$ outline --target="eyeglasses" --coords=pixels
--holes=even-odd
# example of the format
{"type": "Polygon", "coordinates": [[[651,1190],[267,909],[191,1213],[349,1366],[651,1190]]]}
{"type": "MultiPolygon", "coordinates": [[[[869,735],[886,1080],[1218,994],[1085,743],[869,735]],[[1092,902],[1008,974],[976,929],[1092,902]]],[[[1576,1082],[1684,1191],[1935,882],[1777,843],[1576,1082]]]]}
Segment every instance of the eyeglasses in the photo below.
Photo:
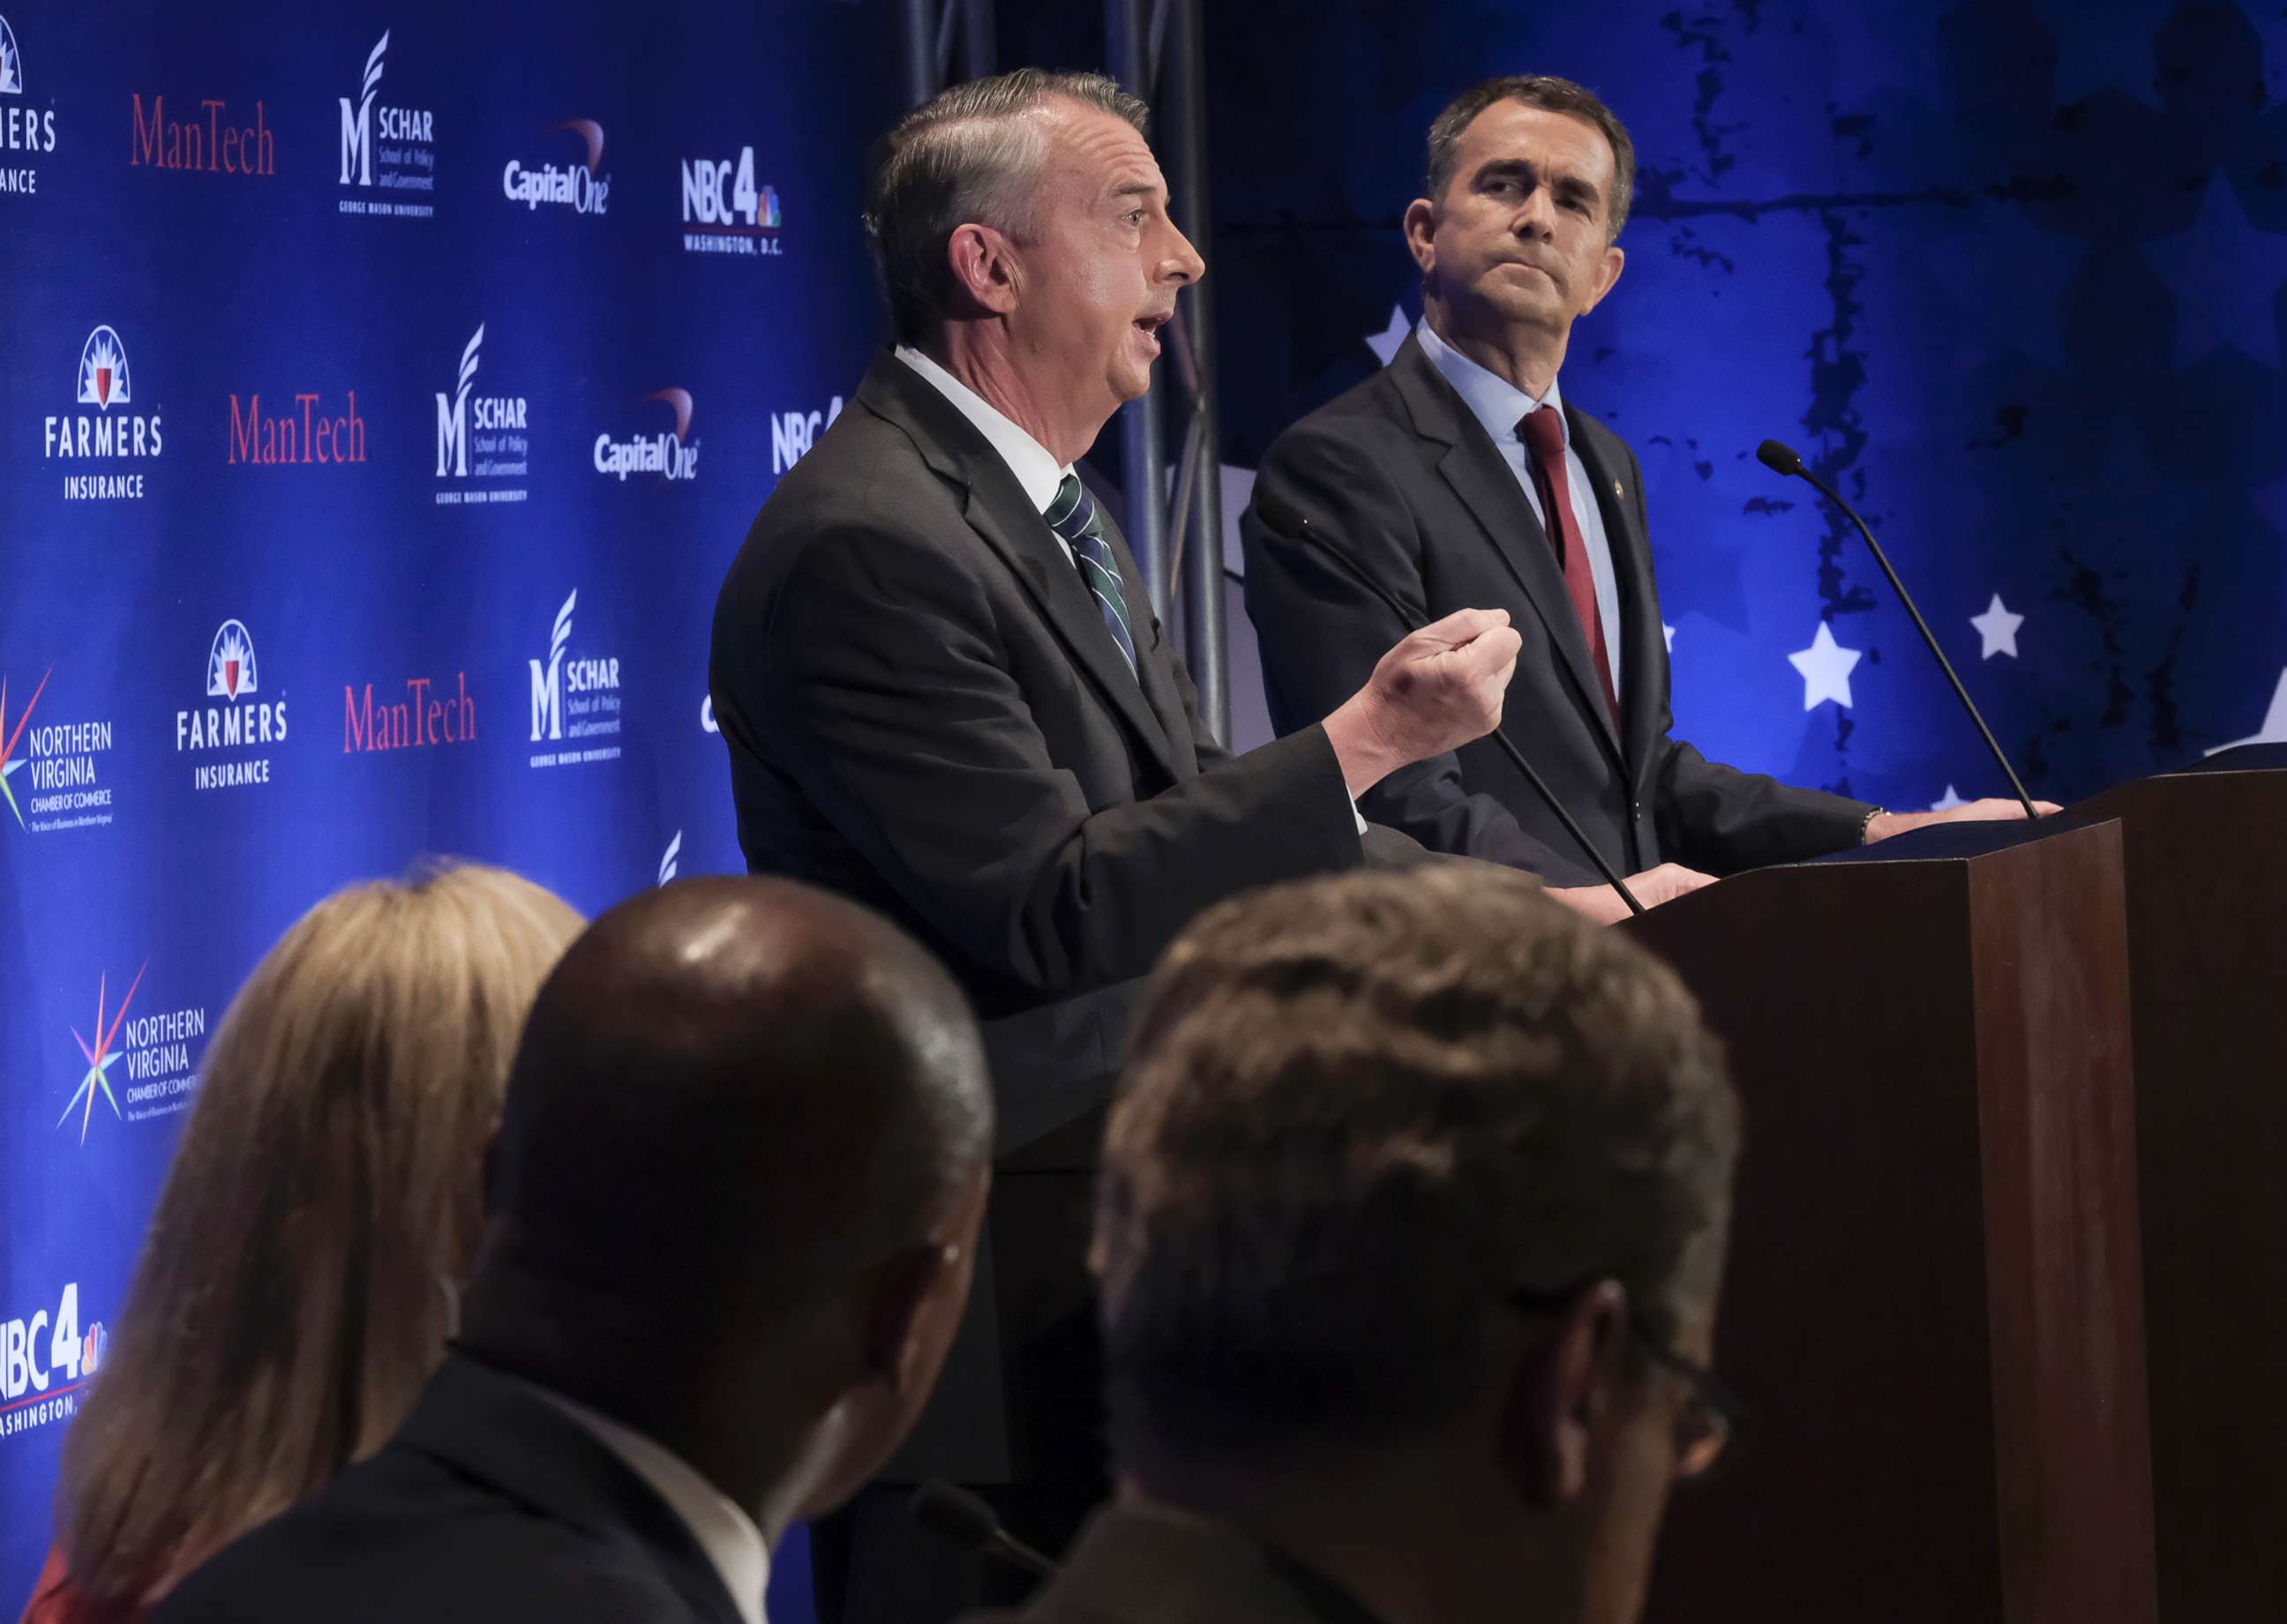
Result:
{"type": "MultiPolygon", "coordinates": [[[[1728,1457],[1730,1443],[1745,1428],[1746,1407],[1710,1369],[1674,1351],[1657,1336],[1641,1312],[1632,1306],[1626,1322],[1638,1344],[1652,1362],[1685,1380],[1692,1395],[1676,1423],[1677,1478],[1688,1480],[1705,1480],[1728,1457]]],[[[1576,1303],[1593,1280],[1558,1291],[1521,1288],[1509,1295],[1510,1305],[1529,1314],[1562,1312],[1576,1303]]]]}

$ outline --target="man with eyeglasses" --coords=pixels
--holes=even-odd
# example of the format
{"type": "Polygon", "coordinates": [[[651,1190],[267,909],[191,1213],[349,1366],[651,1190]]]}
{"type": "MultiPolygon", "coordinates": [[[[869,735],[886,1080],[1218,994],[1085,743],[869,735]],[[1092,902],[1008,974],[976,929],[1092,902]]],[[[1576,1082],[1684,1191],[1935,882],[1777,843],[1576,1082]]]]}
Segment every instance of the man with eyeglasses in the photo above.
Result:
{"type": "Polygon", "coordinates": [[[1632,1624],[1641,1612],[1657,1530],[1672,1485],[1712,1469],[1737,1428],[1738,1407],[1708,1370],[1737,1141],[1737,1106],[1719,1046],[1674,976],[1640,949],[1551,902],[1523,875],[1455,868],[1403,875],[1361,873],[1290,883],[1228,902],[1201,917],[1171,946],[1150,984],[1104,1151],[1090,1261],[1101,1286],[1110,1416],[1122,1490],[1020,1618],[1039,1624],[1632,1624]]]}

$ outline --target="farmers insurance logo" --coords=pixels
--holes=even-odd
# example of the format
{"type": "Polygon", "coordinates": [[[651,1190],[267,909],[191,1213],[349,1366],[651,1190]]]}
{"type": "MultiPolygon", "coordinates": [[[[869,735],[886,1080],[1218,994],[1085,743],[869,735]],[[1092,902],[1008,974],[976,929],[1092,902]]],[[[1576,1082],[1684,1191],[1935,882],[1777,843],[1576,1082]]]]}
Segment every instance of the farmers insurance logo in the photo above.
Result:
{"type": "Polygon", "coordinates": [[[244,623],[234,619],[225,620],[213,635],[206,667],[205,693],[213,705],[178,711],[175,730],[177,753],[225,758],[194,764],[192,785],[200,792],[270,783],[272,763],[264,748],[285,741],[288,724],[286,700],[257,698],[265,692],[252,639],[244,623]]]}
{"type": "Polygon", "coordinates": [[[84,1067],[55,1125],[84,1143],[103,1107],[115,1120],[134,1123],[172,1116],[187,1108],[197,1084],[196,1061],[208,1026],[207,1009],[194,1005],[162,1013],[134,1014],[135,997],[148,969],[147,963],[137,970],[122,993],[107,975],[99,976],[94,1021],[84,1034],[75,1025],[69,1029],[84,1067]]]}
{"type": "Polygon", "coordinates": [[[155,406],[147,414],[129,410],[138,397],[124,342],[115,329],[106,324],[93,328],[83,347],[75,373],[75,401],[94,410],[46,415],[44,429],[44,457],[51,461],[68,461],[89,467],[90,471],[65,473],[62,493],[66,501],[141,500],[146,492],[142,471],[123,471],[119,465],[156,461],[163,448],[162,416],[155,406]]]}
{"type": "Polygon", "coordinates": [[[585,161],[527,168],[512,157],[503,170],[503,193],[510,201],[524,203],[529,212],[544,204],[566,207],[581,215],[605,215],[612,178],[600,169],[605,137],[602,126],[593,120],[574,119],[551,127],[556,131],[568,131],[585,144],[585,161]]]}
{"type": "Polygon", "coordinates": [[[575,742],[616,737],[621,730],[620,662],[616,657],[569,656],[577,598],[576,588],[565,601],[555,617],[546,660],[529,659],[531,742],[537,745],[574,740],[576,747],[533,752],[528,763],[534,768],[569,766],[617,759],[621,752],[618,744],[580,744],[575,742]]]}
{"type": "MultiPolygon", "coordinates": [[[[522,480],[529,472],[527,402],[523,397],[472,393],[474,381],[481,367],[480,350],[487,328],[480,324],[462,351],[454,391],[436,394],[436,477],[441,480],[487,481],[522,480]]],[[[469,484],[461,487],[439,489],[434,495],[437,505],[468,505],[524,501],[529,496],[527,487],[469,484]]]]}
{"type": "Polygon", "coordinates": [[[645,402],[661,402],[674,413],[675,426],[671,434],[666,430],[615,441],[608,432],[597,434],[592,449],[596,472],[613,476],[623,484],[630,474],[655,473],[670,482],[695,479],[700,445],[689,433],[693,407],[692,395],[685,390],[669,388],[642,397],[645,402]]]}
{"type": "Polygon", "coordinates": [[[686,253],[778,257],[782,252],[780,203],[773,185],[756,186],[753,146],[742,146],[736,162],[707,159],[685,160],[682,165],[683,246],[686,253]]]}
{"type": "MultiPolygon", "coordinates": [[[[340,130],[339,185],[345,188],[374,189],[401,193],[431,193],[435,187],[433,120],[431,112],[377,103],[376,95],[385,71],[384,57],[392,37],[386,29],[367,58],[358,97],[339,97],[340,130]]],[[[435,207],[423,197],[400,196],[387,198],[342,197],[338,201],[338,212],[376,217],[433,218],[435,207]]]]}
{"type": "Polygon", "coordinates": [[[0,797],[17,828],[34,834],[109,824],[113,820],[111,787],[101,782],[102,761],[113,748],[113,728],[109,721],[68,720],[58,717],[51,708],[35,726],[34,716],[53,674],[44,672],[26,699],[19,685],[12,711],[7,675],[0,673],[0,797]]]}
{"type": "Polygon", "coordinates": [[[51,1311],[44,1296],[36,1313],[0,1321],[0,1441],[73,1417],[77,1410],[77,1395],[95,1376],[109,1343],[107,1332],[101,1321],[91,1321],[82,1330],[78,1283],[65,1283],[51,1311]]]}
{"type": "Polygon", "coordinates": [[[25,104],[26,83],[22,59],[14,33],[4,16],[0,16],[0,193],[32,194],[37,191],[38,169],[13,162],[13,154],[51,154],[55,148],[55,115],[52,106],[45,110],[25,104]]]}

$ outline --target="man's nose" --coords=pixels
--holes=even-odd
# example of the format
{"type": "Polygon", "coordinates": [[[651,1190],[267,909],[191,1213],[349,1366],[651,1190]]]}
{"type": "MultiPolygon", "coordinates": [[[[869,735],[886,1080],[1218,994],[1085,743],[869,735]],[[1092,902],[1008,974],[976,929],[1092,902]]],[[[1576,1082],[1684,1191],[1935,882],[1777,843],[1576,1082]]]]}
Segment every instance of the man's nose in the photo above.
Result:
{"type": "Polygon", "coordinates": [[[1171,223],[1167,226],[1170,240],[1162,257],[1159,280],[1175,281],[1179,285],[1187,285],[1196,282],[1203,276],[1206,269],[1202,257],[1181,231],[1171,223]]]}
{"type": "Polygon", "coordinates": [[[1546,240],[1553,238],[1555,227],[1555,206],[1547,187],[1535,185],[1523,201],[1513,225],[1517,234],[1546,240]]]}

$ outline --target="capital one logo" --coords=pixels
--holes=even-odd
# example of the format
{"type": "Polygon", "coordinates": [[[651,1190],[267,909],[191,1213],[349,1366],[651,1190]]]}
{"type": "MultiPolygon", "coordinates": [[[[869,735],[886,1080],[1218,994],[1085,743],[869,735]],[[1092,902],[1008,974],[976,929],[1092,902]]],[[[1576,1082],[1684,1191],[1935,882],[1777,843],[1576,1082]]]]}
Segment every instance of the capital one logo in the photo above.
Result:
{"type": "Polygon", "coordinates": [[[531,741],[560,739],[563,736],[562,676],[563,656],[570,636],[577,595],[576,587],[567,597],[556,616],[545,668],[538,659],[528,660],[531,682],[531,741]]]}
{"type": "Polygon", "coordinates": [[[350,98],[339,98],[341,122],[341,184],[350,184],[355,169],[357,185],[372,185],[371,114],[376,90],[384,74],[383,58],[389,42],[390,33],[386,29],[369,54],[364,71],[360,99],[353,114],[350,98]]]}

